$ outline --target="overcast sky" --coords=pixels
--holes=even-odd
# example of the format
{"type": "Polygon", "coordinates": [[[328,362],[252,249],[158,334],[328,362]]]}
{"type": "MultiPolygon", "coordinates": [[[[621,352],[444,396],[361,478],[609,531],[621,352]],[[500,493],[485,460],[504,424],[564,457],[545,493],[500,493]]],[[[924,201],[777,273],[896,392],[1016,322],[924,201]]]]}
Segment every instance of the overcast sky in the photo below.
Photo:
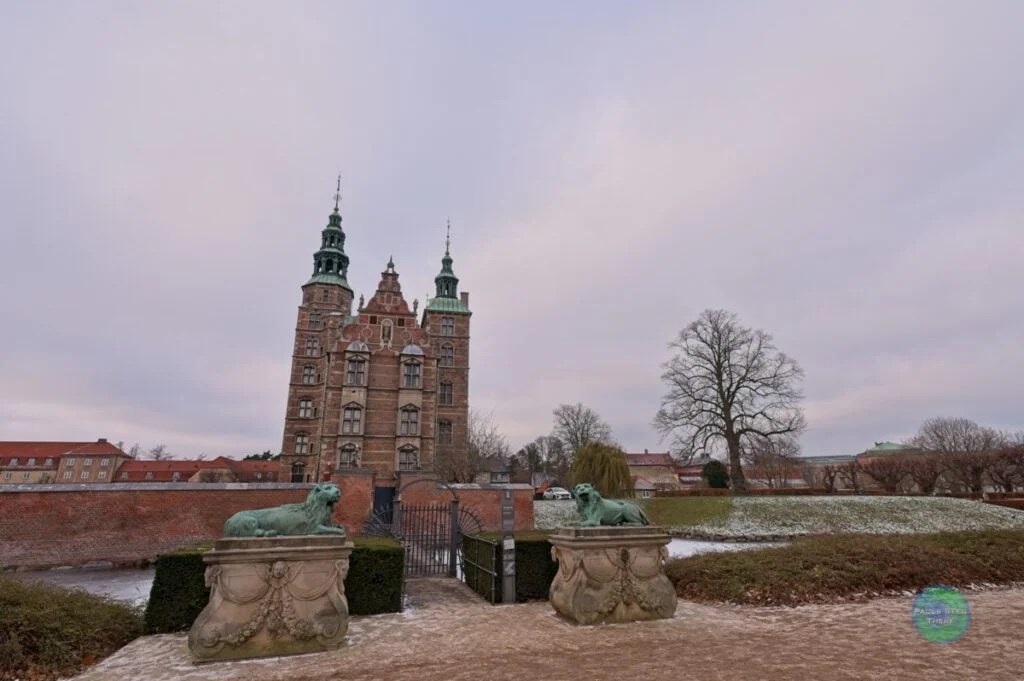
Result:
{"type": "Polygon", "coordinates": [[[432,292],[450,215],[454,266],[473,308],[471,406],[492,414],[515,448],[548,431],[556,404],[580,401],[600,411],[627,450],[664,448],[650,424],[664,390],[659,378],[670,340],[705,308],[728,308],[749,326],[765,329],[804,369],[807,455],[855,453],[877,441],[908,437],[927,416],[954,415],[1009,429],[1024,429],[1024,48],[1024,2],[478,3],[6,2],[0,9],[0,325],[0,439],[95,439],[165,445],[179,457],[280,450],[296,309],[341,170],[351,285],[370,296],[391,254],[408,300],[432,292]]]}

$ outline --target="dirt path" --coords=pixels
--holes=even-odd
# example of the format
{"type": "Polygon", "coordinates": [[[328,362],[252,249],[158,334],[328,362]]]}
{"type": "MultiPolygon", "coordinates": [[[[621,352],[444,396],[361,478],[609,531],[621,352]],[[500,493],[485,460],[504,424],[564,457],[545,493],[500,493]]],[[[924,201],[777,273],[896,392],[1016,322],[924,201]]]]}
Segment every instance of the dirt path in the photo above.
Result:
{"type": "Polygon", "coordinates": [[[412,588],[412,607],[405,613],[352,619],[346,647],[332,653],[198,666],[190,665],[184,635],[142,637],[78,678],[87,681],[142,679],[149,681],[228,679],[251,681],[326,679],[380,681],[619,680],[789,680],[808,681],[900,679],[975,679],[1016,681],[1024,676],[1024,589],[968,593],[973,622],[965,637],[951,646],[929,643],[920,637],[910,622],[911,597],[882,599],[861,603],[788,609],[701,605],[681,601],[675,617],[666,621],[580,628],[556,617],[547,602],[510,606],[489,606],[456,582],[424,580],[412,588]],[[456,591],[440,605],[439,596],[452,589],[456,591]]]}

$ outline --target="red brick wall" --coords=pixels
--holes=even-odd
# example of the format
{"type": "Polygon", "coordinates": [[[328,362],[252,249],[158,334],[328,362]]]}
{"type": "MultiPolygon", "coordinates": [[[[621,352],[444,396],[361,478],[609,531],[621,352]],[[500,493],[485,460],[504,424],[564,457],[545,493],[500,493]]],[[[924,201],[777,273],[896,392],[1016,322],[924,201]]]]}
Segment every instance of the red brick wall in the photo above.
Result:
{"type": "MultiPolygon", "coordinates": [[[[79,566],[92,562],[109,562],[119,565],[151,560],[162,553],[221,537],[224,521],[238,510],[270,507],[304,500],[312,484],[250,484],[122,483],[105,485],[34,485],[0,490],[0,567],[32,567],[79,566]]],[[[488,531],[501,529],[501,498],[507,488],[513,492],[516,530],[534,529],[532,489],[524,485],[497,487],[466,485],[454,488],[463,507],[473,510],[488,531]]],[[[336,475],[332,481],[341,487],[342,499],[333,518],[353,535],[361,533],[372,508],[375,477],[369,470],[336,475]]],[[[403,503],[438,503],[451,501],[451,492],[429,481],[410,486],[401,494],[403,503]]]]}
{"type": "MultiPolygon", "coordinates": [[[[452,489],[459,499],[460,507],[471,510],[482,522],[484,531],[496,531],[501,529],[501,505],[502,497],[506,490],[510,490],[513,495],[515,530],[534,530],[533,495],[533,488],[527,485],[488,486],[472,485],[453,485],[452,489]]],[[[447,488],[432,482],[432,478],[423,477],[415,484],[410,483],[418,478],[402,475],[401,504],[425,504],[448,503],[452,498],[452,493],[447,488]]]]}
{"type": "MultiPolygon", "coordinates": [[[[31,567],[78,566],[97,561],[108,561],[118,565],[153,559],[159,554],[222,536],[224,520],[239,510],[268,507],[305,500],[311,485],[261,485],[179,484],[122,484],[113,485],[91,485],[85,491],[77,486],[47,485],[48,491],[0,491],[0,567],[31,567]]],[[[351,534],[360,533],[372,507],[373,474],[350,474],[334,480],[342,488],[342,499],[333,518],[346,526],[351,534]]]]}

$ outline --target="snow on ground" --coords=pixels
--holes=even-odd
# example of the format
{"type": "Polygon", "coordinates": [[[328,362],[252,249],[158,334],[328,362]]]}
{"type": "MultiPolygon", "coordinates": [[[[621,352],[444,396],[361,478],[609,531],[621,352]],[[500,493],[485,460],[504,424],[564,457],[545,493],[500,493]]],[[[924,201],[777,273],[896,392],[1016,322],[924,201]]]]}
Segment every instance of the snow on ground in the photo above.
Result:
{"type": "Polygon", "coordinates": [[[966,530],[1024,528],[1024,513],[1010,509],[970,500],[932,497],[839,496],[781,497],[734,497],[731,512],[727,518],[690,527],[685,529],[696,533],[732,537],[785,536],[840,533],[903,534],[966,530]]]}
{"type": "MultiPolygon", "coordinates": [[[[734,497],[729,516],[720,520],[674,529],[673,534],[688,534],[730,538],[784,537],[813,534],[850,533],[886,534],[902,534],[1024,527],[1024,512],[970,500],[934,497],[834,496],[781,496],[777,497],[734,497]]],[[[578,521],[573,500],[534,501],[535,525],[538,529],[551,529],[578,521]]],[[[685,503],[686,498],[679,498],[680,503],[685,503]]]]}

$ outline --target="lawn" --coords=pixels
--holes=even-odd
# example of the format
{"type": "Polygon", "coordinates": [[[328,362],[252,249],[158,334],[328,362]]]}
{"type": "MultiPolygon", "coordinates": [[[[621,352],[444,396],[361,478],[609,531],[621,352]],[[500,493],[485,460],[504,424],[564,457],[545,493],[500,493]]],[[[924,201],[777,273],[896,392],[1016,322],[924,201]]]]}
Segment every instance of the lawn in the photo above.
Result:
{"type": "Polygon", "coordinates": [[[911,592],[937,584],[955,586],[1015,584],[1024,581],[1024,529],[908,535],[841,535],[803,538],[782,547],[726,553],[710,553],[669,561],[666,572],[680,597],[691,600],[756,605],[792,605],[862,599],[867,597],[911,592]]]}
{"type": "Polygon", "coordinates": [[[671,527],[718,526],[727,521],[732,511],[733,499],[729,497],[656,497],[645,501],[644,508],[646,514],[653,524],[671,527]]]}

